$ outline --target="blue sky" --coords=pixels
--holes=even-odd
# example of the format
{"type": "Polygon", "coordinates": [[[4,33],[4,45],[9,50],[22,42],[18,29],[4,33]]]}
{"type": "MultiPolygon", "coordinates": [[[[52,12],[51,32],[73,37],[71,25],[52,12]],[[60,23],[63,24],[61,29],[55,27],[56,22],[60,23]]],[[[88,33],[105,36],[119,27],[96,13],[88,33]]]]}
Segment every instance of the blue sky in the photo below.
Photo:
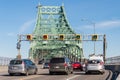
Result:
{"type": "MultiPolygon", "coordinates": [[[[72,28],[76,33],[85,34],[92,34],[93,32],[93,21],[95,24],[95,29],[97,34],[106,34],[107,38],[107,57],[117,56],[120,55],[120,42],[119,44],[120,38],[119,36],[120,32],[120,0],[0,0],[0,44],[0,56],[7,57],[12,57],[12,58],[16,57],[17,53],[18,53],[16,47],[17,39],[17,35],[20,34],[27,34],[32,33],[35,27],[35,23],[37,15],[37,9],[36,7],[38,4],[39,3],[43,5],[54,6],[61,6],[63,2],[64,4],[67,18],[72,28]],[[82,21],[82,19],[85,19],[85,21],[82,21]]],[[[93,43],[91,42],[84,42],[84,49],[85,56],[87,56],[93,52],[93,43]]],[[[21,53],[24,58],[28,56],[29,42],[22,42],[21,51],[21,53]]],[[[96,43],[96,52],[98,53],[102,53],[101,48],[102,50],[102,46],[101,43],[103,42],[100,42],[96,43]]]]}

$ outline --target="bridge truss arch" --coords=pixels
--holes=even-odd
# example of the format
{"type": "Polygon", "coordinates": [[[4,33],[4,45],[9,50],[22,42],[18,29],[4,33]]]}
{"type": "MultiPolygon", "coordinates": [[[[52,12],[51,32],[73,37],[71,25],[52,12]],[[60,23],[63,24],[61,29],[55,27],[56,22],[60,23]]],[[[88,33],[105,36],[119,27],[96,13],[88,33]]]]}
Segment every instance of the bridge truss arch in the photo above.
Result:
{"type": "Polygon", "coordinates": [[[23,35],[21,36],[21,40],[26,40],[30,41],[29,57],[37,61],[44,59],[50,59],[51,57],[58,56],[65,56],[69,57],[72,61],[78,61],[82,59],[84,57],[83,52],[82,44],[82,40],[80,40],[80,36],[76,33],[74,31],[69,24],[69,23],[66,16],[64,6],[45,6],[39,5],[37,6],[38,10],[37,19],[35,27],[32,34],[28,35],[23,35]],[[78,37],[76,40],[77,35],[78,37]],[[22,38],[25,37],[24,39],[22,38]]]}

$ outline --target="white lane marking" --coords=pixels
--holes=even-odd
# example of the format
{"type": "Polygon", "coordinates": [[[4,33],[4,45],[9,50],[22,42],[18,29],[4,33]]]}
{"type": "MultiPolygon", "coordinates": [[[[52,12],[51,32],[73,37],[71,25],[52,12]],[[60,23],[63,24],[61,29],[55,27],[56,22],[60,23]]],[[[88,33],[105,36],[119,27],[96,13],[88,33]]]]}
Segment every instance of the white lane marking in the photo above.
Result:
{"type": "Polygon", "coordinates": [[[70,80],[76,77],[80,76],[81,75],[76,75],[74,76],[73,76],[69,78],[68,78],[65,80],[70,80]]]}
{"type": "Polygon", "coordinates": [[[23,78],[18,79],[20,80],[23,80],[35,78],[40,77],[41,76],[35,75],[30,75],[32,76],[27,76],[23,78]]]}

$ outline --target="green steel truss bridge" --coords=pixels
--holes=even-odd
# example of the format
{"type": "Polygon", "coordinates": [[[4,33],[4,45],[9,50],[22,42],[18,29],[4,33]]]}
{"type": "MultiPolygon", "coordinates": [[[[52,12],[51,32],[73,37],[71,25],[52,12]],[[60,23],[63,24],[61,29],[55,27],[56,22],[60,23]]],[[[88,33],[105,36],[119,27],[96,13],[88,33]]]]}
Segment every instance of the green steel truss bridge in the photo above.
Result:
{"type": "MultiPolygon", "coordinates": [[[[33,32],[34,33],[29,34],[21,35],[18,36],[18,41],[17,45],[18,53],[18,58],[20,54],[20,42],[23,41],[30,41],[29,58],[30,58],[37,61],[43,59],[50,59],[51,57],[60,56],[65,56],[69,57],[72,61],[79,61],[84,57],[83,53],[82,42],[82,37],[81,35],[74,32],[71,27],[66,17],[64,6],[45,6],[39,5],[37,6],[38,10],[37,19],[35,28],[33,32]]],[[[98,36],[96,35],[92,37],[95,37],[97,39],[98,36]]],[[[86,35],[89,36],[93,36],[91,35],[86,35]]],[[[88,38],[85,40],[89,40],[88,38]]]]}

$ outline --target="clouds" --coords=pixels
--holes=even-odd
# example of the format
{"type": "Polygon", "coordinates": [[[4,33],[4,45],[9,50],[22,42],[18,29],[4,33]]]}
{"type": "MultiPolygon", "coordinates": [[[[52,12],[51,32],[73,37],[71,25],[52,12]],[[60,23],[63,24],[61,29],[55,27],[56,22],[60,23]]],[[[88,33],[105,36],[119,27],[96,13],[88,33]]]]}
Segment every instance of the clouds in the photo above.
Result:
{"type": "Polygon", "coordinates": [[[19,33],[23,33],[24,32],[29,28],[35,23],[35,20],[31,20],[29,21],[28,21],[24,23],[23,24],[20,28],[19,33]]]}
{"type": "Polygon", "coordinates": [[[89,25],[83,25],[82,27],[89,29],[93,29],[94,24],[95,24],[95,28],[101,29],[105,29],[114,28],[120,27],[120,20],[114,20],[110,21],[104,21],[96,23],[89,25]]]}
{"type": "MultiPolygon", "coordinates": [[[[25,32],[26,32],[30,31],[28,29],[32,27],[33,27],[34,23],[35,25],[35,20],[30,20],[22,24],[22,27],[21,25],[18,31],[18,32],[13,31],[15,32],[11,32],[7,33],[7,36],[13,37],[17,35],[17,34],[21,34],[25,32]]],[[[16,29],[16,31],[17,31],[17,30],[16,29]]]]}
{"type": "Polygon", "coordinates": [[[6,35],[10,36],[15,36],[15,33],[11,32],[6,35]]]}

